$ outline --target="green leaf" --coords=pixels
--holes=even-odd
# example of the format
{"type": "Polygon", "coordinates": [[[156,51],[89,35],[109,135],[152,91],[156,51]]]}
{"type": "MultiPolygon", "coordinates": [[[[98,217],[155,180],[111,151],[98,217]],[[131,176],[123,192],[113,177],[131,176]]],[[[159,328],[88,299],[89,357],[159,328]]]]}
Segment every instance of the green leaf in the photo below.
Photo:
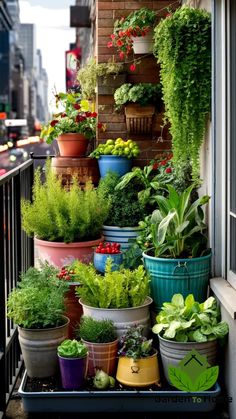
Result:
{"type": "Polygon", "coordinates": [[[207,341],[207,337],[200,332],[200,330],[197,330],[193,332],[192,336],[194,340],[194,341],[199,342],[205,342],[207,341]]]}
{"type": "Polygon", "coordinates": [[[212,328],[212,333],[218,338],[222,338],[227,335],[229,331],[229,327],[227,323],[224,320],[217,325],[212,328]]]}
{"type": "Polygon", "coordinates": [[[219,373],[219,366],[216,366],[209,368],[205,371],[202,372],[197,378],[194,384],[194,391],[204,391],[209,389],[216,383],[219,373]]]}
{"type": "Polygon", "coordinates": [[[180,390],[190,392],[188,391],[193,391],[193,384],[189,376],[183,371],[179,368],[172,365],[168,365],[168,376],[171,383],[174,386],[178,389],[180,390]]]}
{"type": "Polygon", "coordinates": [[[188,337],[185,332],[181,330],[182,331],[178,331],[176,334],[175,339],[177,342],[186,342],[188,341],[188,337]]]}
{"type": "Polygon", "coordinates": [[[174,294],[172,298],[171,303],[178,307],[182,307],[180,308],[184,307],[184,299],[182,295],[180,294],[174,294]]]}
{"type": "MultiPolygon", "coordinates": [[[[175,231],[176,231],[177,234],[183,233],[181,232],[189,225],[189,221],[185,221],[177,227],[175,231]]],[[[187,235],[185,235],[184,238],[189,236],[187,235]]]]}
{"type": "Polygon", "coordinates": [[[168,324],[157,324],[152,327],[152,332],[156,334],[158,334],[164,329],[162,328],[168,327],[168,324]]]}
{"type": "Polygon", "coordinates": [[[177,330],[181,327],[181,322],[179,321],[175,321],[175,320],[171,322],[168,328],[169,329],[166,329],[164,334],[163,337],[169,339],[173,339],[175,336],[177,330]]]}
{"type": "Polygon", "coordinates": [[[171,221],[175,216],[176,214],[176,210],[174,209],[172,209],[169,213],[160,223],[158,227],[157,237],[157,241],[161,244],[165,241],[167,230],[171,221]]]}
{"type": "Polygon", "coordinates": [[[214,297],[210,297],[203,303],[203,307],[205,311],[206,310],[212,308],[216,302],[214,297]]]}

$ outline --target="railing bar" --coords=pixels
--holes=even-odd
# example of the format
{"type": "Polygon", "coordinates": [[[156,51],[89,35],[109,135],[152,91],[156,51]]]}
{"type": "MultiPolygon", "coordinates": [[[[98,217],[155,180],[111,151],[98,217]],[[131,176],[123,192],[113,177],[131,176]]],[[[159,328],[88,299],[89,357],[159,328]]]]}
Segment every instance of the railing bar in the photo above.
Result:
{"type": "Polygon", "coordinates": [[[5,411],[5,398],[6,390],[5,371],[6,365],[5,361],[6,339],[6,330],[5,315],[6,311],[5,306],[6,302],[5,293],[5,243],[4,232],[5,228],[4,211],[4,189],[3,185],[0,185],[0,254],[2,259],[2,263],[0,263],[0,296],[2,296],[0,303],[0,325],[1,323],[0,332],[0,349],[2,353],[0,360],[0,377],[2,377],[0,381],[0,411],[5,411]]]}

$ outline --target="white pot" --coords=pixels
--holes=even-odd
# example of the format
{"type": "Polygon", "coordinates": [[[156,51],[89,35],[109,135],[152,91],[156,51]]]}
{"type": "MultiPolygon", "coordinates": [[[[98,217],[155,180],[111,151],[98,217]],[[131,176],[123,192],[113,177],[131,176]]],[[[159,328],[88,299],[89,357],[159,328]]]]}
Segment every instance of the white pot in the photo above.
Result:
{"type": "Polygon", "coordinates": [[[97,320],[108,319],[113,321],[116,329],[117,335],[119,337],[126,333],[127,329],[136,325],[144,325],[143,334],[147,336],[150,330],[150,312],[149,308],[153,300],[148,296],[146,300],[142,306],[127,308],[113,309],[92,307],[85,304],[83,302],[81,299],[79,301],[83,308],[83,312],[85,316],[90,316],[97,320]]]}
{"type": "Polygon", "coordinates": [[[153,51],[153,43],[154,45],[153,38],[153,31],[150,32],[144,36],[131,37],[131,38],[133,41],[133,49],[135,54],[145,54],[152,53],[153,51]]]}

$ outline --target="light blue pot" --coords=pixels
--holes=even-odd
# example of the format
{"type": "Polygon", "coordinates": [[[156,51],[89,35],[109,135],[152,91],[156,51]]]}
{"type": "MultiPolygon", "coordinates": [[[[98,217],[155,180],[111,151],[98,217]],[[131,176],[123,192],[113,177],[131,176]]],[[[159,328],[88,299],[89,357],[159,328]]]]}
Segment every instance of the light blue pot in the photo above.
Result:
{"type": "Polygon", "coordinates": [[[151,290],[151,295],[154,301],[155,311],[160,311],[164,302],[170,302],[174,293],[180,293],[185,297],[189,294],[193,294],[196,301],[201,302],[206,300],[207,296],[209,281],[211,258],[211,253],[206,256],[196,258],[180,259],[176,259],[160,258],[149,255],[150,251],[151,250],[143,252],[143,260],[145,268],[150,273],[151,283],[150,282],[151,290]]]}
{"type": "Polygon", "coordinates": [[[112,260],[112,271],[119,270],[119,268],[123,261],[123,255],[122,253],[112,254],[106,254],[98,253],[94,252],[94,260],[93,262],[96,269],[98,271],[102,273],[106,272],[105,271],[106,263],[108,258],[111,258],[112,260]]]}
{"type": "Polygon", "coordinates": [[[110,171],[115,172],[120,176],[122,176],[131,170],[132,166],[132,159],[128,159],[128,158],[123,156],[109,155],[101,155],[98,160],[98,164],[101,178],[102,178],[110,171]]]}

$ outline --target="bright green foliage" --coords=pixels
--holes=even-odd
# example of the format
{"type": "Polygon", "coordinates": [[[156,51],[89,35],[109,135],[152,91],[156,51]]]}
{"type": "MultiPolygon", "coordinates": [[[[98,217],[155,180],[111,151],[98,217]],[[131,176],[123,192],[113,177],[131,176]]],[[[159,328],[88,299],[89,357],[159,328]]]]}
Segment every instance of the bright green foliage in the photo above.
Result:
{"type": "Polygon", "coordinates": [[[58,271],[47,263],[41,266],[41,270],[32,267],[25,273],[21,275],[21,281],[15,289],[13,289],[9,295],[7,305],[8,310],[7,314],[14,322],[16,324],[25,328],[35,329],[42,328],[54,327],[62,324],[62,315],[65,311],[64,300],[64,295],[68,288],[68,286],[64,281],[60,281],[56,276],[58,271]]]}
{"type": "Polygon", "coordinates": [[[86,265],[78,261],[74,266],[75,270],[79,275],[82,286],[76,289],[76,293],[82,300],[86,304],[93,307],[108,308],[121,308],[136,307],[142,305],[149,294],[149,279],[142,265],[132,271],[129,269],[123,269],[119,271],[111,271],[112,260],[108,259],[104,276],[98,274],[92,265],[86,265]]]}
{"type": "Polygon", "coordinates": [[[211,94],[211,21],[210,14],[204,10],[183,6],[170,15],[159,23],[155,30],[155,37],[154,52],[160,64],[160,71],[161,81],[163,88],[163,99],[165,106],[165,112],[166,120],[170,122],[170,131],[172,136],[173,154],[173,158],[178,177],[181,179],[184,175],[186,165],[190,164],[192,168],[192,176],[195,181],[199,178],[199,156],[200,148],[204,138],[206,121],[206,117],[210,110],[211,94]]]}
{"type": "Polygon", "coordinates": [[[167,198],[161,195],[156,197],[159,209],[154,211],[150,219],[150,229],[149,238],[154,246],[155,256],[159,257],[164,256],[174,258],[197,257],[202,255],[206,250],[207,242],[207,238],[205,234],[206,230],[206,225],[203,221],[204,217],[203,211],[201,207],[207,203],[211,199],[207,195],[197,199],[192,204],[191,199],[191,193],[194,188],[194,183],[179,195],[171,185],[167,185],[169,194],[167,198]]]}
{"type": "Polygon", "coordinates": [[[126,186],[121,190],[117,190],[115,186],[119,183],[120,177],[115,173],[108,173],[105,177],[100,180],[99,187],[110,200],[109,212],[104,224],[112,226],[125,227],[136,227],[143,218],[145,214],[145,206],[138,198],[139,193],[141,185],[139,180],[135,179],[126,186]]]}
{"type": "Polygon", "coordinates": [[[181,294],[174,294],[171,301],[163,303],[162,309],[156,318],[157,324],[153,326],[152,331],[157,334],[161,333],[161,336],[166,339],[181,342],[204,342],[217,339],[223,339],[228,333],[228,325],[225,321],[220,321],[220,312],[214,297],[210,297],[204,302],[200,304],[194,300],[194,296],[190,293],[185,300],[181,294]]]}
{"type": "Polygon", "coordinates": [[[135,359],[145,358],[151,355],[153,351],[152,346],[152,339],[148,340],[146,337],[142,335],[143,326],[139,326],[131,327],[127,330],[126,334],[122,336],[120,341],[121,347],[119,350],[118,355],[124,356],[135,359]]]}
{"type": "Polygon", "coordinates": [[[117,338],[116,330],[114,324],[111,320],[106,319],[98,320],[92,318],[88,316],[82,316],[79,327],[77,332],[80,338],[86,341],[94,343],[106,343],[115,341],[117,338]]]}
{"type": "Polygon", "coordinates": [[[109,199],[105,198],[102,192],[99,188],[95,189],[90,182],[87,183],[85,189],[81,190],[75,178],[72,186],[69,191],[62,187],[60,179],[55,176],[48,163],[46,170],[46,180],[43,184],[40,177],[40,169],[36,170],[33,188],[33,202],[22,200],[22,225],[27,234],[36,236],[41,239],[52,241],[63,241],[67,243],[78,241],[82,241],[99,238],[105,218],[107,217],[109,206],[109,199]]]}
{"type": "Polygon", "coordinates": [[[82,342],[75,340],[66,339],[58,346],[57,351],[59,356],[66,358],[83,358],[87,356],[88,351],[86,345],[82,342]]]}
{"type": "Polygon", "coordinates": [[[157,110],[160,111],[162,106],[162,98],[161,85],[159,84],[145,83],[141,83],[133,85],[129,83],[125,83],[116,90],[114,94],[114,98],[116,106],[116,110],[120,109],[122,105],[129,103],[137,103],[143,106],[148,104],[152,104],[156,106],[157,110]]]}
{"type": "Polygon", "coordinates": [[[90,157],[97,158],[98,158],[103,155],[107,155],[122,156],[130,159],[131,158],[135,157],[136,158],[140,154],[140,150],[138,144],[134,141],[130,139],[126,141],[121,138],[117,138],[116,140],[110,139],[107,140],[106,143],[100,143],[96,149],[90,154],[90,157]]]}

